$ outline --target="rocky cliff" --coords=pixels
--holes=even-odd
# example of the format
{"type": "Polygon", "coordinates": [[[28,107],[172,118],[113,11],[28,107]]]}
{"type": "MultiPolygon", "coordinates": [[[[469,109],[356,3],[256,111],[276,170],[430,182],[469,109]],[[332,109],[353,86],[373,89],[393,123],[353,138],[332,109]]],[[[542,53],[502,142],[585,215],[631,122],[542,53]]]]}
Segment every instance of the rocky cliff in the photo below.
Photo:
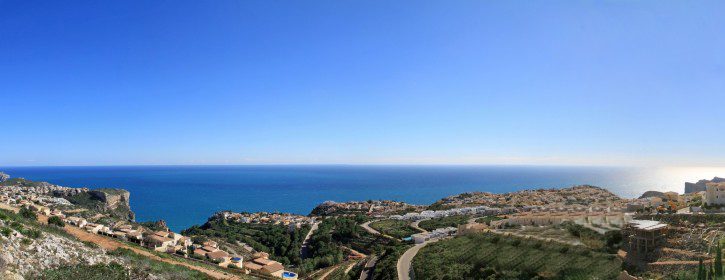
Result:
{"type": "Polygon", "coordinates": [[[131,211],[130,206],[130,194],[128,191],[121,189],[110,189],[106,188],[102,189],[92,190],[88,192],[92,198],[102,202],[102,206],[103,210],[109,211],[115,214],[120,217],[126,216],[129,220],[135,220],[135,214],[131,211]]]}
{"type": "Polygon", "coordinates": [[[695,183],[686,182],[685,185],[685,194],[690,193],[696,192],[705,191],[707,183],[720,183],[725,182],[725,178],[715,177],[711,180],[706,180],[704,179],[699,181],[695,183]]]}

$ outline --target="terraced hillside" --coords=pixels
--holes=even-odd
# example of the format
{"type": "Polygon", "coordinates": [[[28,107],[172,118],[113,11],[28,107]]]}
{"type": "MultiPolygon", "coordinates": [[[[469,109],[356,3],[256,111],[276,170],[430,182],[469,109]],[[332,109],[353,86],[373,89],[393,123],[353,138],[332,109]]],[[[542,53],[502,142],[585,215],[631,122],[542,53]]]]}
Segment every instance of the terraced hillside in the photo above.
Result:
{"type": "Polygon", "coordinates": [[[430,244],[422,249],[414,258],[413,267],[416,279],[531,279],[537,277],[541,279],[615,279],[622,269],[622,263],[615,255],[594,251],[582,246],[574,246],[510,237],[505,237],[492,233],[459,237],[430,244]]]}

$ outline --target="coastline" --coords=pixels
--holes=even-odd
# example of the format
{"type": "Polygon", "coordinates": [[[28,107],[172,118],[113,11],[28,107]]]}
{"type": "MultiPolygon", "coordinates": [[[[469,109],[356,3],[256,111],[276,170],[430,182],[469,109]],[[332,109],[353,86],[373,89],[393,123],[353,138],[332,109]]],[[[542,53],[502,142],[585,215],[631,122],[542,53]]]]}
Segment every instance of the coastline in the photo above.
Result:
{"type": "Polygon", "coordinates": [[[690,175],[678,175],[667,170],[659,171],[646,170],[641,173],[627,168],[596,167],[576,168],[564,167],[496,166],[265,166],[133,166],[127,167],[30,167],[2,169],[13,176],[54,183],[65,186],[99,188],[107,187],[128,189],[131,193],[131,206],[137,216],[137,221],[153,221],[164,219],[172,229],[181,230],[195,224],[202,224],[215,212],[226,210],[241,212],[280,212],[307,215],[316,205],[329,200],[341,202],[354,200],[385,199],[406,202],[412,204],[430,204],[444,197],[470,191],[483,191],[502,193],[525,189],[550,188],[561,188],[582,184],[601,186],[624,198],[634,198],[646,190],[654,189],[682,191],[683,182],[714,177],[719,169],[696,170],[690,175]]]}

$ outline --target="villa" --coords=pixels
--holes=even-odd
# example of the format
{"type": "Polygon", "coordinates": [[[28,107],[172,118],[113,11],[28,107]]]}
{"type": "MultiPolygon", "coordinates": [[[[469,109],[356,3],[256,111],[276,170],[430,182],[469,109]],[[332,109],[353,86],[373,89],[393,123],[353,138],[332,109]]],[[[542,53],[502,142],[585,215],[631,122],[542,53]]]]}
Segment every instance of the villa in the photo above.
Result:
{"type": "Polygon", "coordinates": [[[242,269],[243,267],[243,258],[241,257],[232,257],[230,260],[230,266],[231,266],[242,269]]]}
{"type": "Polygon", "coordinates": [[[706,183],[706,189],[704,198],[704,202],[708,205],[725,205],[725,183],[706,183]]]}
{"type": "Polygon", "coordinates": [[[244,268],[259,273],[285,279],[297,279],[297,275],[293,273],[284,271],[284,267],[281,263],[271,260],[264,256],[253,259],[252,261],[244,262],[243,265],[244,268]]]}
{"type": "Polygon", "coordinates": [[[103,225],[92,223],[87,223],[84,227],[85,230],[91,233],[97,234],[98,232],[102,230],[103,226],[103,225]]]}
{"type": "Polygon", "coordinates": [[[69,217],[65,219],[66,224],[67,223],[76,226],[80,228],[84,227],[87,223],[86,219],[78,217],[69,217]]]}
{"type": "Polygon", "coordinates": [[[168,247],[173,247],[175,244],[174,240],[165,236],[164,236],[157,233],[148,235],[143,239],[146,243],[146,247],[147,247],[156,251],[165,252],[167,251],[168,247]]]}
{"type": "Polygon", "coordinates": [[[227,252],[220,250],[216,250],[218,251],[208,252],[206,255],[207,258],[214,262],[219,264],[221,266],[226,266],[227,262],[230,261],[230,256],[227,252]]]}

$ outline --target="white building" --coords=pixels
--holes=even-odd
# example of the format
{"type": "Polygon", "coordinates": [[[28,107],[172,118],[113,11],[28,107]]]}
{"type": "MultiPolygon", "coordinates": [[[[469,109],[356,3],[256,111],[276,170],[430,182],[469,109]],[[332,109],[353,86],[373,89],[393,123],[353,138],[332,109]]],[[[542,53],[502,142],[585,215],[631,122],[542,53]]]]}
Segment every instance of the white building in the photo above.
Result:
{"type": "Polygon", "coordinates": [[[707,183],[706,188],[704,200],[707,205],[725,205],[725,183],[707,183]]]}

